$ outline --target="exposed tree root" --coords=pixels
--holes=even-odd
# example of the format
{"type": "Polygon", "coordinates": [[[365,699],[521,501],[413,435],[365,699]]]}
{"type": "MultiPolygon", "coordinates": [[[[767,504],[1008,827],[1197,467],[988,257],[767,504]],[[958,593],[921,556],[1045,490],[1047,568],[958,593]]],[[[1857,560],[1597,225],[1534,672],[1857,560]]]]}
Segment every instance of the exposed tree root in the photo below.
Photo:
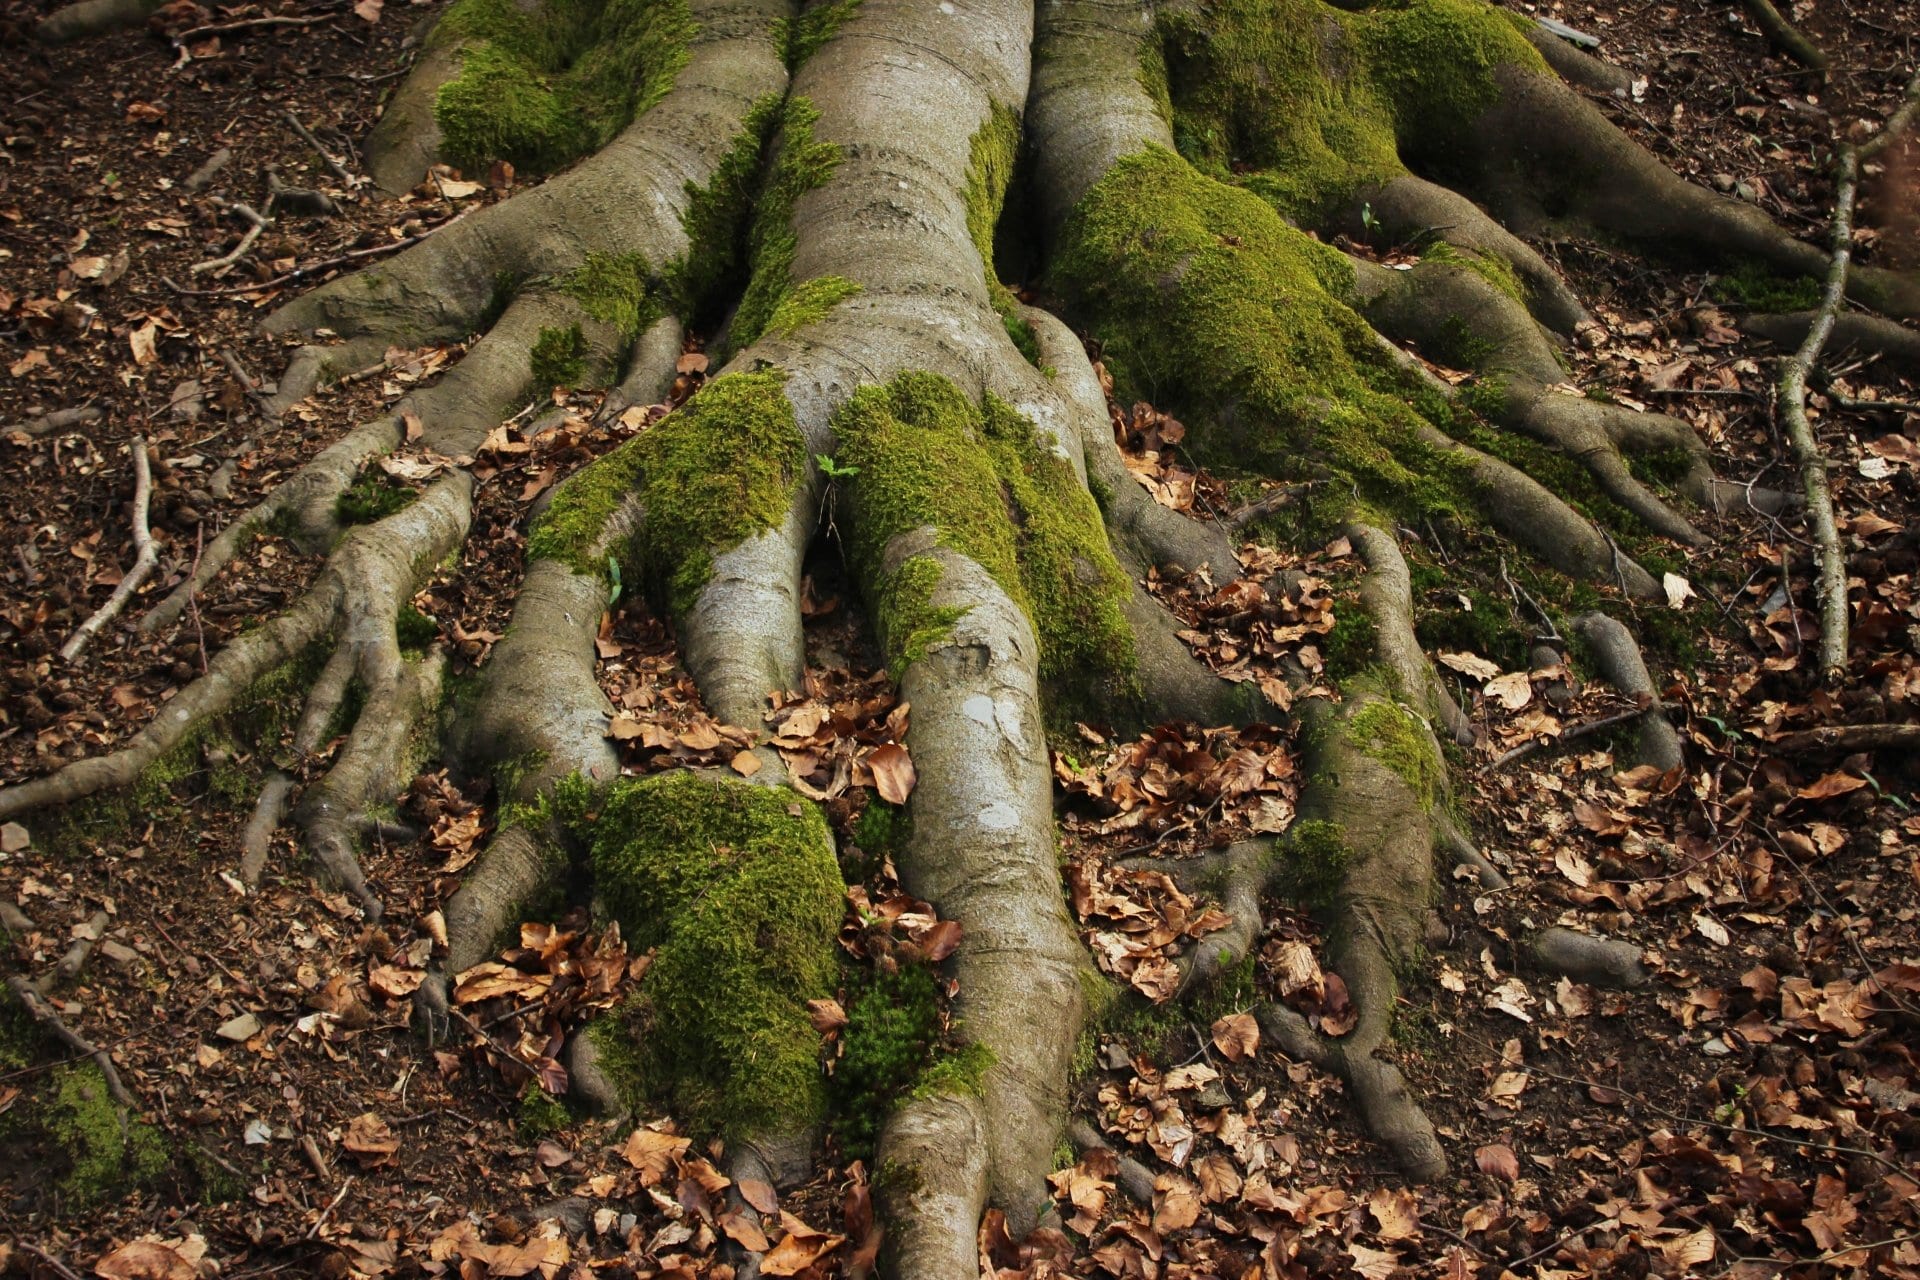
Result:
{"type": "Polygon", "coordinates": [[[1772,740],[1771,745],[1780,752],[1787,754],[1818,752],[1835,754],[1886,749],[1920,749],[1920,724],[1867,724],[1832,726],[1786,733],[1772,740]]]}
{"type": "Polygon", "coordinates": [[[1770,0],[1742,0],[1743,8],[1759,27],[1768,40],[1802,66],[1824,74],[1829,65],[1829,59],[1825,52],[1781,13],[1770,0]]]}
{"type": "MultiPolygon", "coordinates": [[[[1869,356],[1880,355],[1909,367],[1920,368],[1920,332],[1889,320],[1854,312],[1843,312],[1833,317],[1828,345],[1835,350],[1869,356]]],[[[1782,347],[1795,348],[1805,341],[1822,312],[1809,311],[1776,314],[1755,313],[1742,318],[1739,326],[1747,332],[1757,334],[1782,347]]]]}
{"type": "MultiPolygon", "coordinates": [[[[268,777],[242,843],[250,882],[354,685],[365,708],[292,811],[322,869],[380,915],[355,853],[428,738],[441,658],[400,652],[399,610],[466,536],[475,482],[463,466],[495,426],[559,385],[614,384],[603,419],[667,395],[687,321],[731,309],[729,332],[705,348],[721,368],[689,402],[565,480],[532,513],[524,582],[474,698],[448,730],[445,759],[495,780],[498,828],[446,908],[448,953],[417,999],[429,1030],[460,1020],[446,989],[580,872],[626,931],[668,930],[684,912],[645,899],[646,830],[621,827],[600,804],[664,829],[672,787],[710,788],[693,810],[723,817],[773,801],[775,828],[791,823],[832,918],[840,907],[826,827],[787,781],[763,734],[770,696],[806,687],[801,571],[825,510],[911,714],[905,737],[918,774],[896,863],[902,885],[960,926],[954,1030],[977,1075],[903,1101],[881,1132],[875,1186],[895,1274],[945,1280],[978,1275],[978,1222],[991,1202],[1024,1234],[1065,1123],[1069,1063],[1090,996],[1091,965],[1065,912],[1056,857],[1047,728],[1074,719],[1240,721],[1274,715],[1254,686],[1227,685],[1194,659],[1138,580],[1159,565],[1237,577],[1232,522],[1193,522],[1150,501],[1116,451],[1101,381],[1067,323],[1016,302],[994,273],[992,238],[1025,128],[1061,314],[1096,331],[1115,381],[1194,422],[1195,440],[1285,484],[1316,539],[1344,529],[1368,568],[1358,592],[1374,638],[1366,673],[1301,708],[1307,777],[1298,838],[1320,837],[1343,870],[1326,922],[1359,1024],[1329,1038],[1278,1004],[1258,1016],[1283,1049],[1341,1076],[1368,1127],[1416,1179],[1445,1171],[1436,1133],[1383,1049],[1399,986],[1426,936],[1436,856],[1470,868],[1485,890],[1506,884],[1451,816],[1439,736],[1475,738],[1414,636],[1411,576],[1390,530],[1435,518],[1483,521],[1564,572],[1654,599],[1660,583],[1538,477],[1476,448],[1466,406],[1582,462],[1606,495],[1661,535],[1699,542],[1692,520],[1634,477],[1626,456],[1682,453],[1684,498],[1712,507],[1726,498],[1685,424],[1561,394],[1555,334],[1581,336],[1591,319],[1543,258],[1515,235],[1568,223],[1814,270],[1828,261],[1750,209],[1674,179],[1547,72],[1502,18],[1470,119],[1368,121],[1379,164],[1297,206],[1184,160],[1141,72],[1150,41],[1169,39],[1138,6],[1091,0],[867,3],[827,27],[817,48],[781,48],[776,0],[693,0],[685,64],[655,76],[634,120],[575,168],[290,303],[267,322],[272,333],[346,337],[298,352],[265,412],[284,412],[327,376],[373,369],[389,345],[480,338],[446,376],[327,449],[218,538],[145,626],[165,627],[266,527],[329,555],[309,591],[284,614],[241,636],[121,751],[0,793],[0,817],[126,785],[227,711],[270,670],[329,645],[292,738],[295,767],[268,777]],[[673,625],[707,710],[761,741],[752,783],[684,774],[619,784],[593,642],[613,592],[645,592],[673,625]],[[445,469],[410,506],[371,525],[343,527],[339,499],[370,464],[406,447],[445,469]],[[1316,243],[1355,221],[1398,238],[1439,237],[1416,271],[1384,273],[1316,243]],[[1366,321],[1445,359],[1448,340],[1478,383],[1458,397],[1366,321]]],[[[487,163],[445,109],[474,49],[454,21],[434,37],[369,148],[369,170],[384,187],[410,187],[433,162],[487,163]]],[[[1255,949],[1277,850],[1248,841],[1197,867],[1233,921],[1182,958],[1183,989],[1198,990],[1255,949]]],[[[735,1181],[792,1182],[806,1172],[821,1107],[721,1132],[735,1181]]],[[[1538,962],[1587,981],[1632,982],[1618,945],[1549,930],[1533,943],[1538,962]]],[[[1349,73],[1351,23],[1398,21],[1421,3],[1362,14],[1279,0],[1270,21],[1321,21],[1328,83],[1349,73]]],[[[625,1064],[582,1035],[565,1052],[576,1092],[609,1113],[636,1102],[625,1064]]],[[[1602,671],[1628,695],[1658,696],[1626,629],[1598,615],[1581,622],[1602,671]]],[[[1883,273],[1857,280],[1889,312],[1920,311],[1920,287],[1883,273]]],[[[1678,763],[1672,725],[1647,714],[1643,756],[1678,763]]],[[[672,940],[651,937],[656,959],[635,998],[654,999],[672,940]]],[[[1119,1157],[1121,1184],[1150,1201],[1148,1171],[1119,1157]]],[[[1194,106],[1168,65],[1171,110],[1194,106]]]]}
{"type": "Polygon", "coordinates": [[[143,24],[153,12],[160,8],[164,0],[79,0],[57,10],[41,21],[35,29],[36,36],[43,44],[63,44],[116,30],[143,24]]]}
{"type": "Polygon", "coordinates": [[[1591,91],[1624,99],[1632,95],[1634,78],[1630,71],[1594,55],[1547,27],[1544,23],[1538,23],[1526,33],[1529,40],[1555,72],[1569,83],[1591,91]]]}
{"type": "Polygon", "coordinates": [[[103,415],[103,411],[96,406],[90,405],[52,411],[39,417],[32,417],[0,428],[0,432],[24,434],[30,438],[67,431],[98,421],[103,415]]]}
{"type": "Polygon", "coordinates": [[[1597,937],[1557,926],[1541,930],[1530,939],[1529,948],[1533,960],[1548,972],[1591,985],[1611,989],[1629,989],[1645,985],[1649,979],[1640,961],[1640,948],[1619,940],[1597,937]]]}
{"type": "Polygon", "coordinates": [[[1580,616],[1572,626],[1585,643],[1602,677],[1629,698],[1645,698],[1650,709],[1637,721],[1635,761],[1668,771],[1684,762],[1678,734],[1661,708],[1660,694],[1648,671],[1638,645],[1627,628],[1617,620],[1597,612],[1580,616]]]}

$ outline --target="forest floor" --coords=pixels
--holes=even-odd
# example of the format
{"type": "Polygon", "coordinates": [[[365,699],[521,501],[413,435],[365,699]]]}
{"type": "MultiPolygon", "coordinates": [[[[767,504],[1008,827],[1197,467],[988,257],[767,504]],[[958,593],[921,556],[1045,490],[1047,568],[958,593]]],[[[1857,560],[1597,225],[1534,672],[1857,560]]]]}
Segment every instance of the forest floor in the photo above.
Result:
{"type": "MultiPolygon", "coordinates": [[[[1809,544],[1797,524],[1729,517],[1710,548],[1669,565],[1672,606],[1637,610],[1689,762],[1669,775],[1619,766],[1622,733],[1573,733],[1632,707],[1528,662],[1542,618],[1496,558],[1442,530],[1408,530],[1425,641],[1458,680],[1484,742],[1454,760],[1456,804],[1512,887],[1448,881],[1428,964],[1407,983],[1392,1050],[1438,1126],[1454,1168],[1438,1185],[1405,1188],[1344,1105],[1338,1082],[1259,1045],[1252,1000],[1282,997],[1334,1035],[1349,1013],[1312,918],[1274,903],[1259,963],[1200,1010],[1162,1003],[1172,956],[1209,928],[1205,908],[1119,856],[1178,858],[1291,820],[1294,752],[1283,732],[1168,726],[1128,743],[1089,726],[1055,753],[1072,904],[1101,965],[1140,997],[1084,1046],[1076,1107],[1127,1158],[1062,1156],[1054,1218],[1018,1242],[990,1215],[982,1262],[1001,1276],[1640,1276],[1920,1275],[1920,758],[1777,750],[1780,734],[1829,724],[1920,721],[1920,378],[1839,352],[1827,361],[1841,396],[1909,404],[1864,410],[1814,395],[1855,582],[1855,666],[1832,692],[1801,661],[1815,630],[1809,544]],[[1539,976],[1519,943],[1551,922],[1612,933],[1642,947],[1652,983],[1619,993],[1539,976]],[[1144,1205],[1115,1186],[1142,1175],[1155,1189],[1144,1205]]],[[[379,926],[313,881],[290,828],[259,891],[237,880],[239,834],[272,751],[225,744],[180,765],[161,793],[86,823],[0,829],[0,893],[32,926],[5,936],[0,969],[36,978],[83,940],[92,962],[52,1003],[63,1021],[110,1052],[140,1114],[124,1127],[71,1053],[36,1044],[15,1013],[0,1028],[0,1273],[33,1276],[364,1274],[727,1276],[729,1236],[774,1275],[858,1274],[873,1242],[858,1140],[843,1134],[761,1237],[716,1209],[713,1149],[688,1145],[660,1115],[635,1132],[572,1116],[546,1099],[559,1037],[617,999],[645,967],[583,913],[525,930],[521,946],[461,982],[453,1040],[427,1046],[406,1025],[449,896],[493,820],[485,793],[427,773],[396,804],[419,838],[379,843],[364,859],[389,908],[379,926]],[[581,1213],[540,1223],[514,1214],[567,1196],[581,1213]]],[[[77,663],[54,653],[130,566],[131,442],[151,451],[161,566],[130,618],[189,570],[197,547],[322,446],[458,358],[458,348],[407,351],[267,422],[257,403],[289,354],[254,322],[351,253],[367,258],[513,189],[512,174],[447,175],[396,201],[348,185],[293,122],[310,130],[346,174],[428,6],[291,2],[292,25],[194,31],[262,16],[257,4],[208,13],[180,0],[162,26],[44,53],[28,40],[36,8],[14,2],[0,19],[0,459],[0,783],[38,775],[136,732],[230,635],[294,597],[318,561],[269,535],[160,640],[110,625],[77,663]],[[221,202],[264,206],[270,172],[339,206],[328,217],[280,213],[231,269],[205,269],[248,230],[221,202]],[[42,433],[37,417],[84,406],[98,418],[42,433]],[[231,159],[198,186],[188,180],[217,151],[231,159]]],[[[1809,238],[1825,236],[1831,138],[1886,111],[1920,55],[1920,14],[1902,0],[1797,5],[1839,66],[1817,92],[1722,2],[1577,3],[1552,8],[1647,82],[1636,101],[1603,101],[1612,118],[1683,173],[1753,200],[1809,238]]],[[[1572,381],[1694,422],[1724,475],[1792,488],[1771,401],[1776,351],[1739,331],[1741,312],[1781,282],[1733,280],[1570,241],[1544,246],[1609,329],[1572,381]]],[[[898,701],[836,569],[823,556],[809,585],[809,682],[773,720],[798,782],[825,800],[849,855],[849,972],[950,949],[953,933],[898,890],[865,812],[903,792],[898,701]]],[[[583,394],[563,426],[529,442],[512,422],[474,463],[484,485],[467,551],[416,599],[464,676],[484,665],[518,582],[528,505],[577,465],[658,419],[663,405],[600,422],[583,394]]],[[[1333,660],[1356,564],[1339,544],[1298,560],[1249,546],[1247,586],[1158,582],[1207,659],[1238,679],[1333,660]],[[1308,575],[1284,592],[1257,586],[1283,567],[1308,575]]],[[[631,771],[732,761],[740,735],[708,719],[660,621],[623,601],[602,628],[601,668],[631,771]]],[[[1146,405],[1113,408],[1135,470],[1164,503],[1213,515],[1227,482],[1191,467],[1168,420],[1146,405]]],[[[1920,167],[1897,158],[1870,186],[1861,248],[1877,261],[1919,263],[1920,167]]],[[[696,342],[676,396],[701,382],[696,342]]]]}

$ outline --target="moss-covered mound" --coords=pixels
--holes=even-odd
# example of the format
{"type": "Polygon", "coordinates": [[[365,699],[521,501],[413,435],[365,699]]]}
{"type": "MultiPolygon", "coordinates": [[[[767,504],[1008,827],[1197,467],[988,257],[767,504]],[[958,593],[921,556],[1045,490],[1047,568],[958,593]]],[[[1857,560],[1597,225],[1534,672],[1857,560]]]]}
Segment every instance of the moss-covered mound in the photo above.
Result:
{"type": "Polygon", "coordinates": [[[1343,13],[1320,0],[1214,0],[1161,18],[1166,93],[1177,143],[1183,153],[1208,175],[1243,183],[1291,219],[1322,226],[1358,188],[1404,174],[1403,156],[1431,155],[1440,139],[1460,136],[1499,96],[1494,74],[1502,66],[1546,69],[1510,14],[1475,0],[1392,0],[1343,13]]]}
{"type": "Polygon", "coordinates": [[[1151,148],[1117,163],[1069,218],[1053,270],[1053,286],[1072,300],[1077,314],[1093,321],[1122,398],[1149,397],[1203,429],[1193,438],[1203,448],[1287,478],[1333,480],[1325,489],[1344,500],[1335,518],[1379,510],[1460,510],[1473,505],[1464,459],[1422,441],[1422,420],[1402,397],[1406,389],[1364,320],[1352,309],[1353,271],[1340,254],[1289,225],[1259,196],[1202,174],[1173,152],[1151,148]],[[1186,316],[1186,323],[1167,327],[1161,317],[1186,316]]]}
{"type": "Polygon", "coordinates": [[[434,29],[433,43],[461,45],[461,72],[440,89],[435,112],[448,158],[462,167],[482,171],[491,161],[504,159],[525,170],[547,171],[592,152],[664,96],[684,63],[696,27],[685,0],[553,0],[524,6],[513,0],[459,0],[434,29]]]}
{"type": "Polygon", "coordinates": [[[915,556],[885,573],[881,561],[891,540],[924,527],[933,529],[939,542],[978,563],[1027,614],[1040,640],[1042,678],[1053,684],[1090,680],[1114,693],[1130,689],[1135,659],[1132,633],[1122,611],[1130,587],[1107,542],[1099,512],[1066,460],[1049,449],[1026,419],[992,396],[976,406],[949,380],[927,373],[907,373],[886,385],[861,388],[834,418],[841,467],[849,469],[846,496],[860,580],[882,583],[874,611],[888,658],[897,673],[919,657],[957,621],[957,612],[931,603],[943,571],[931,556],[915,556]]]}
{"type": "Polygon", "coordinates": [[[635,950],[656,949],[655,959],[631,1000],[595,1032],[621,1088],[635,1101],[669,1110],[696,1131],[736,1137],[808,1128],[825,1115],[825,1086],[806,1000],[833,996],[838,976],[836,939],[845,895],[829,832],[816,807],[790,790],[680,773],[622,782],[565,804],[570,825],[587,841],[600,895],[635,950]]]}
{"type": "Polygon", "coordinates": [[[570,478],[530,532],[529,558],[557,558],[580,572],[607,576],[609,555],[649,583],[677,612],[690,608],[711,574],[713,557],[782,522],[805,475],[807,448],[783,389],[785,372],[773,367],[759,372],[726,374],[706,386],[679,411],[570,478]],[[646,511],[637,548],[609,544],[611,521],[629,498],[646,511]]]}

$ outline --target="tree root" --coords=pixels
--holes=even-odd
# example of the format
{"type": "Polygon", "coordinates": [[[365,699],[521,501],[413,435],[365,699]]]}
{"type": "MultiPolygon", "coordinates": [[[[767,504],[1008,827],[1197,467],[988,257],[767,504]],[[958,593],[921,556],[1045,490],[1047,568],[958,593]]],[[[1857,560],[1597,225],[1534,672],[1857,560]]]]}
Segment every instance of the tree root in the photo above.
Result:
{"type": "Polygon", "coordinates": [[[1369,237],[1366,218],[1369,214],[1381,233],[1394,241],[1422,244],[1436,239],[1467,254],[1481,255],[1509,266],[1524,286],[1527,307],[1542,324],[1567,337],[1595,323],[1585,306],[1540,254],[1458,192],[1409,174],[1358,192],[1342,229],[1355,238],[1369,237]]]}
{"type": "Polygon", "coordinates": [[[1831,62],[1826,53],[1780,12],[1770,0],[1742,0],[1743,8],[1774,46],[1804,67],[1824,75],[1831,62]]]}
{"type": "MultiPolygon", "coordinates": [[[[1505,85],[1502,98],[1461,142],[1474,153],[1469,184],[1505,225],[1522,234],[1547,234],[1583,228],[1612,233],[1665,252],[1689,251],[1720,260],[1758,259],[1787,274],[1825,276],[1829,255],[1789,235],[1757,207],[1687,182],[1615,129],[1596,108],[1566,86],[1539,76],[1503,67],[1495,75],[1505,85]],[[1559,198],[1551,215],[1539,192],[1556,192],[1559,198]],[[1605,174],[1603,181],[1579,180],[1582,174],[1605,174]]],[[[1854,274],[1848,294],[1898,318],[1920,316],[1920,275],[1875,269],[1854,274]]]]}
{"type": "Polygon", "coordinates": [[[1920,724],[1901,723],[1830,726],[1785,733],[1771,740],[1768,745],[1784,756],[1810,753],[1843,754],[1859,751],[1920,749],[1920,724]]]}
{"type": "MultiPolygon", "coordinates": [[[[1855,312],[1843,312],[1834,316],[1827,345],[1834,349],[1867,356],[1880,355],[1910,368],[1920,368],[1920,332],[1892,321],[1855,312]]],[[[1811,332],[1822,311],[1778,313],[1752,313],[1740,320],[1740,329],[1763,337],[1779,346],[1792,348],[1800,346],[1811,332]]]]}
{"type": "Polygon", "coordinates": [[[135,477],[135,487],[131,508],[132,535],[136,551],[135,562],[122,578],[107,601],[80,625],[59,651],[62,660],[73,662],[94,636],[122,612],[156,565],[159,551],[149,528],[148,513],[152,484],[145,439],[137,437],[130,444],[135,477]]]}
{"type": "Polygon", "coordinates": [[[79,0],[57,10],[41,21],[35,29],[36,38],[44,44],[59,45],[121,29],[143,25],[165,0],[79,0]]]}
{"type": "MultiPolygon", "coordinates": [[[[461,544],[471,515],[472,479],[456,470],[433,484],[414,504],[384,520],[348,533],[306,594],[288,611],[234,640],[211,661],[207,673],[177,694],[160,714],[118,751],[74,763],[48,776],[0,790],[0,814],[8,816],[132,785],[148,767],[239,704],[249,687],[332,636],[337,644],[302,738],[316,741],[312,725],[329,714],[350,670],[361,679],[370,697],[365,710],[353,726],[338,760],[302,805],[301,817],[322,872],[355,895],[370,919],[379,919],[380,903],[366,884],[353,851],[368,809],[396,791],[409,756],[405,746],[438,685],[439,659],[413,664],[400,658],[396,630],[397,614],[432,567],[461,544]]],[[[250,825],[260,828],[279,800],[268,800],[250,825]]],[[[283,784],[270,776],[267,787],[277,793],[283,784]]]]}
{"type": "Polygon", "coordinates": [[[1525,34],[1553,70],[1564,80],[1587,90],[1621,99],[1632,96],[1634,80],[1632,72],[1588,52],[1537,21],[1525,34]]]}
{"type": "Polygon", "coordinates": [[[1645,985],[1649,978],[1641,963],[1639,947],[1619,940],[1598,937],[1555,926],[1542,930],[1530,939],[1529,950],[1534,961],[1548,972],[1590,985],[1610,989],[1629,989],[1645,985]]]}
{"type": "Polygon", "coordinates": [[[1122,1191],[1139,1205],[1150,1207],[1153,1202],[1156,1176],[1141,1162],[1121,1152],[1114,1150],[1101,1134],[1085,1121],[1076,1119],[1069,1124],[1067,1137],[1073,1146],[1083,1157],[1094,1151],[1108,1151],[1113,1155],[1116,1166],[1115,1181],[1122,1191]]]}
{"type": "Polygon", "coordinates": [[[1645,454],[1678,449],[1690,460],[1682,489],[1703,506],[1714,501],[1713,478],[1704,444],[1687,424],[1660,414],[1645,414],[1553,390],[1566,379],[1554,350],[1518,303],[1466,265],[1430,259],[1403,273],[1365,265],[1360,285],[1369,319],[1396,337],[1411,340],[1446,363],[1462,355],[1489,392],[1474,403],[1502,424],[1526,433],[1584,465],[1604,492],[1660,535],[1691,545],[1702,545],[1705,535],[1631,473],[1622,456],[1622,448],[1645,454]]]}
{"type": "Polygon", "coordinates": [[[1647,699],[1648,709],[1637,723],[1635,761],[1668,771],[1684,763],[1679,736],[1663,710],[1658,691],[1648,671],[1636,640],[1621,622],[1598,612],[1581,616],[1572,623],[1575,632],[1584,640],[1601,675],[1624,696],[1647,699]]]}

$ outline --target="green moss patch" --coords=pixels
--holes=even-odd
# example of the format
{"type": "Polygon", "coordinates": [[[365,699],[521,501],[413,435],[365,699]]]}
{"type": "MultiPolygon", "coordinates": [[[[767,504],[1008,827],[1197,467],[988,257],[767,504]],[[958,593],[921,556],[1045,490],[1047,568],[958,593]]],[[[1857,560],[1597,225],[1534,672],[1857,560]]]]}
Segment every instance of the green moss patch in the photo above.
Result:
{"type": "Polygon", "coordinates": [[[942,572],[932,557],[916,556],[886,573],[882,557],[893,538],[930,526],[940,543],[978,563],[1029,617],[1039,638],[1042,677],[1058,690],[1123,694],[1130,689],[1135,662],[1132,632],[1122,612],[1131,585],[1108,546],[1099,512],[1066,461],[1048,449],[1025,419],[992,396],[976,406],[949,380],[927,373],[906,373],[885,386],[862,387],[834,417],[840,462],[857,470],[846,482],[845,496],[853,532],[851,549],[862,580],[875,588],[874,611],[889,662],[898,673],[917,659],[957,620],[957,612],[931,603],[942,572]]]}
{"type": "MultiPolygon", "coordinates": [[[[837,938],[845,894],[828,830],[816,807],[791,790],[678,773],[622,782],[569,801],[574,833],[586,843],[601,897],[636,951],[656,949],[653,964],[619,1016],[632,1031],[628,1049],[612,1066],[635,1100],[669,1108],[696,1132],[736,1138],[811,1126],[825,1115],[825,1086],[806,1000],[832,996],[838,980],[837,938]]],[[[602,1031],[602,1045],[620,1038],[602,1031]]]]}
{"type": "Polygon", "coordinates": [[[796,70],[835,35],[842,24],[858,10],[861,0],[815,0],[798,16],[790,20],[782,20],[779,33],[789,69],[796,70]]]}
{"type": "Polygon", "coordinates": [[[830,276],[811,279],[795,286],[782,297],[767,320],[764,333],[784,338],[821,319],[837,304],[860,293],[861,285],[841,277],[830,276]]]}
{"type": "Polygon", "coordinates": [[[1426,727],[1411,711],[1385,698],[1373,697],[1350,716],[1347,728],[1357,749],[1388,767],[1406,783],[1423,809],[1431,809],[1445,789],[1444,763],[1439,758],[1426,727]]]}
{"type": "Polygon", "coordinates": [[[760,372],[727,374],[708,384],[679,411],[568,478],[529,535],[528,557],[559,559],[579,572],[607,576],[607,556],[614,555],[635,578],[644,578],[677,613],[689,609],[710,576],[713,557],[783,522],[807,470],[806,445],[783,389],[786,373],[771,367],[760,372]],[[606,546],[612,518],[628,498],[636,498],[646,511],[636,546],[606,546]]]}
{"type": "Polygon", "coordinates": [[[547,0],[524,8],[514,0],[457,0],[433,31],[432,45],[460,45],[461,70],[439,91],[435,111],[450,161],[476,173],[498,158],[530,171],[548,171],[595,151],[665,95],[688,58],[688,46],[697,29],[685,0],[547,0]]]}
{"type": "Polygon", "coordinates": [[[579,386],[586,375],[587,342],[579,325],[542,328],[530,353],[530,372],[535,390],[579,386]]]}
{"type": "Polygon", "coordinates": [[[1358,188],[1404,174],[1401,154],[1430,151],[1474,122],[1498,98],[1497,70],[1513,65],[1546,71],[1538,53],[1497,8],[1477,0],[1407,0],[1345,13],[1317,0],[1214,0],[1161,18],[1162,56],[1175,136],[1181,151],[1209,175],[1240,182],[1304,225],[1326,225],[1358,188]]]}
{"type": "Polygon", "coordinates": [[[797,241],[792,222],[794,208],[801,195],[824,184],[843,158],[839,145],[815,141],[812,131],[820,113],[807,98],[793,98],[785,104],[780,124],[780,137],[775,161],[755,203],[755,214],[750,241],[751,276],[730,330],[730,341],[735,348],[747,347],[765,331],[792,286],[790,274],[797,241]]]}
{"type": "Polygon", "coordinates": [[[1810,310],[1818,306],[1824,282],[1809,276],[1787,277],[1779,275],[1764,264],[1748,261],[1720,276],[1714,281],[1714,294],[1719,300],[1766,313],[1781,313],[1810,310]]]}
{"type": "Polygon", "coordinates": [[[335,501],[335,517],[343,525],[350,526],[374,523],[406,508],[419,496],[417,491],[395,481],[377,466],[369,466],[361,471],[352,484],[335,501]]]}
{"type": "Polygon", "coordinates": [[[1352,270],[1339,253],[1290,226],[1256,195],[1201,174],[1177,155],[1154,147],[1118,162],[1069,217],[1055,260],[1051,285],[1100,336],[1121,399],[1147,399],[1182,416],[1199,451],[1290,480],[1319,481],[1301,512],[1318,533],[1330,533],[1347,519],[1465,515],[1477,508],[1468,454],[1423,442],[1421,416],[1406,402],[1406,383],[1351,305],[1352,270]]]}
{"type": "Polygon", "coordinates": [[[981,258],[991,305],[1000,317],[1011,340],[1030,364],[1040,364],[1039,344],[1029,323],[1020,315],[1014,295],[999,278],[995,264],[994,237],[1017,163],[1021,132],[1020,118],[1016,112],[995,102],[989,121],[973,136],[967,173],[966,206],[969,234],[981,258]]]}

